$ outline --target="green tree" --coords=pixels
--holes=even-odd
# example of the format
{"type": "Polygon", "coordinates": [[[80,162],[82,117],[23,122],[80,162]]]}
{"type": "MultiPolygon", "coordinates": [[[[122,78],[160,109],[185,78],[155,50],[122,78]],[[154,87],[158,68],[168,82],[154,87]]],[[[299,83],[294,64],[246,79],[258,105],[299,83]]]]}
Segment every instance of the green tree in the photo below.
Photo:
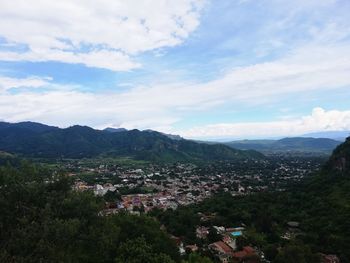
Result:
{"type": "Polygon", "coordinates": [[[208,235],[207,237],[209,242],[211,243],[219,241],[222,238],[220,234],[217,233],[216,228],[215,230],[212,226],[211,228],[210,226],[208,235]]]}
{"type": "Polygon", "coordinates": [[[117,256],[115,260],[116,263],[176,263],[167,255],[162,253],[158,253],[153,249],[151,245],[146,242],[144,238],[140,237],[132,240],[129,240],[121,244],[117,252],[117,256]]]}
{"type": "Polygon", "coordinates": [[[191,253],[188,257],[188,259],[181,262],[184,263],[212,263],[212,261],[208,258],[200,255],[196,253],[191,253]]]}
{"type": "Polygon", "coordinates": [[[276,263],[316,263],[320,262],[320,259],[318,255],[311,252],[310,248],[304,245],[299,243],[300,244],[290,244],[284,247],[278,254],[275,260],[276,263]]]}

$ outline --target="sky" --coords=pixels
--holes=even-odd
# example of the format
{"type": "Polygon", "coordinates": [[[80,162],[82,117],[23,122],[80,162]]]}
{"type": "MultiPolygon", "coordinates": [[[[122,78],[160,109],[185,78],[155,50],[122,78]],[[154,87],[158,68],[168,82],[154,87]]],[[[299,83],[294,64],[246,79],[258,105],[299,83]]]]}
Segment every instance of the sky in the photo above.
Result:
{"type": "Polygon", "coordinates": [[[9,122],[34,121],[61,127],[76,125],[86,125],[99,129],[107,127],[134,129],[150,129],[180,135],[186,138],[211,140],[295,136],[311,132],[341,130],[350,130],[350,0],[127,0],[63,0],[57,1],[35,0],[0,0],[0,120],[9,122]]]}

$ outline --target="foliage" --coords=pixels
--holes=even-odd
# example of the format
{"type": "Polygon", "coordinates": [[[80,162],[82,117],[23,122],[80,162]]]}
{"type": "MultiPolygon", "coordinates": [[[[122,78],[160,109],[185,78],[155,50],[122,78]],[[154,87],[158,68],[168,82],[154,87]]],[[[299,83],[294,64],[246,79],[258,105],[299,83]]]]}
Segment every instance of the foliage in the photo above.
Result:
{"type": "Polygon", "coordinates": [[[159,255],[158,260],[148,262],[176,262],[180,260],[177,248],[171,239],[160,229],[160,225],[154,219],[144,216],[137,217],[126,214],[122,214],[106,217],[100,216],[99,212],[105,203],[88,192],[76,192],[71,190],[71,183],[69,178],[52,175],[46,170],[23,162],[19,168],[7,167],[0,167],[0,262],[118,262],[122,259],[126,262],[142,262],[122,257],[128,257],[128,249],[130,243],[139,244],[146,244],[143,248],[148,256],[159,255]]]}
{"type": "Polygon", "coordinates": [[[200,255],[196,253],[191,253],[188,257],[188,259],[184,261],[181,262],[183,263],[211,263],[212,261],[208,258],[200,255]]]}
{"type": "Polygon", "coordinates": [[[123,263],[127,262],[132,263],[175,263],[169,256],[163,253],[155,253],[150,244],[146,242],[144,238],[137,238],[134,240],[129,240],[121,244],[118,249],[117,254],[116,263],[123,263]]]}
{"type": "Polygon", "coordinates": [[[220,240],[221,240],[222,236],[219,234],[217,232],[213,227],[210,227],[209,232],[207,237],[209,242],[211,243],[216,242],[220,240]]]}
{"type": "Polygon", "coordinates": [[[150,214],[154,216],[157,216],[163,224],[167,226],[167,231],[179,237],[183,237],[188,243],[193,243],[196,239],[195,227],[199,224],[199,216],[190,208],[183,207],[183,208],[174,211],[170,209],[162,213],[156,210],[150,214]]]}
{"type": "Polygon", "coordinates": [[[319,263],[320,259],[318,255],[312,253],[309,247],[305,246],[302,244],[289,244],[283,248],[278,254],[275,260],[276,263],[319,263]]]}
{"type": "Polygon", "coordinates": [[[100,156],[125,157],[130,157],[140,160],[146,160],[156,162],[172,162],[181,161],[190,162],[222,160],[233,160],[245,158],[263,158],[262,154],[252,151],[248,152],[234,149],[224,145],[211,145],[182,139],[178,140],[174,140],[165,135],[158,132],[133,130],[129,131],[112,132],[96,130],[85,126],[73,126],[65,129],[61,129],[40,124],[11,124],[7,123],[2,126],[0,122],[0,148],[13,153],[21,154],[28,157],[45,158],[88,158],[100,156]]]}

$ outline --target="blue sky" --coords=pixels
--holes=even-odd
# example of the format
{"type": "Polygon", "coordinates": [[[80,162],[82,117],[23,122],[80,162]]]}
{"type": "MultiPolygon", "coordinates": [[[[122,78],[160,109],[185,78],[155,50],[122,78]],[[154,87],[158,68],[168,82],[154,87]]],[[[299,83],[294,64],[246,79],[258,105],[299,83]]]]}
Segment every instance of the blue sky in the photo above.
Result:
{"type": "Polygon", "coordinates": [[[180,0],[176,1],[158,0],[123,0],[77,1],[62,0],[57,3],[35,0],[26,2],[14,0],[0,2],[0,120],[14,122],[30,120],[65,127],[76,124],[87,125],[97,128],[118,127],[150,129],[179,134],[187,138],[210,139],[235,138],[261,138],[298,135],[311,132],[327,130],[350,130],[350,6],[350,2],[346,0],[291,0],[180,0]]]}

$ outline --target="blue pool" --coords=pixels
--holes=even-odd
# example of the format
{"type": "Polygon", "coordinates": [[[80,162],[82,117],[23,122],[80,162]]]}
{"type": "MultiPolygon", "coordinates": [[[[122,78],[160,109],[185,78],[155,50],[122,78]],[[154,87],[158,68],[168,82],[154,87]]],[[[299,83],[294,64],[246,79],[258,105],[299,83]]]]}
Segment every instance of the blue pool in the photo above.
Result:
{"type": "Polygon", "coordinates": [[[231,235],[235,237],[242,236],[242,231],[233,231],[235,232],[231,232],[231,235]]]}

